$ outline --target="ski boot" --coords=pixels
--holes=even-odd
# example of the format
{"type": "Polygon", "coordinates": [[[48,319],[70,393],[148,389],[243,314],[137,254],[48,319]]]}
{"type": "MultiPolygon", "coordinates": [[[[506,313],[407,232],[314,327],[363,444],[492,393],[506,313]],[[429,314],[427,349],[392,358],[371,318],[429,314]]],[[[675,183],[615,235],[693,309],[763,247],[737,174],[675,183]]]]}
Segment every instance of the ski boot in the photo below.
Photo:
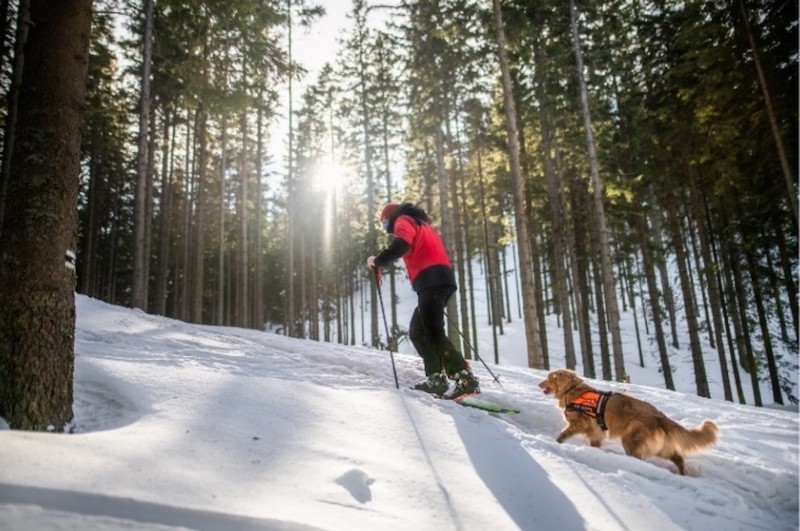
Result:
{"type": "Polygon", "coordinates": [[[414,385],[414,389],[426,392],[438,396],[442,396],[447,391],[449,387],[446,376],[440,372],[429,375],[425,380],[424,380],[414,385]]]}
{"type": "Polygon", "coordinates": [[[451,376],[455,381],[455,384],[452,389],[448,389],[448,391],[441,396],[446,399],[454,399],[467,394],[480,394],[479,381],[468,369],[464,369],[451,376]]]}

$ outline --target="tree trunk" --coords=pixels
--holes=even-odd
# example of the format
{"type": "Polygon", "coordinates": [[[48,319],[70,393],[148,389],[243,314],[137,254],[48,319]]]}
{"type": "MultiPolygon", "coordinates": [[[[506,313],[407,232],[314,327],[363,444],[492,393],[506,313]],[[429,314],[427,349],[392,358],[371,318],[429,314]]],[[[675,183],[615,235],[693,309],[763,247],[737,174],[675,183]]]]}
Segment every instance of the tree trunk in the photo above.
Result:
{"type": "Polygon", "coordinates": [[[21,82],[16,140],[6,201],[7,212],[0,241],[0,290],[3,302],[0,306],[0,413],[12,428],[63,431],[72,418],[75,321],[75,252],[77,241],[77,203],[79,187],[81,132],[85,92],[91,19],[90,0],[72,1],[38,0],[31,4],[31,27],[25,50],[26,65],[21,82]]]}
{"type": "Polygon", "coordinates": [[[149,286],[152,257],[152,245],[154,197],[155,163],[155,154],[157,138],[156,125],[156,116],[155,109],[151,107],[150,111],[148,131],[151,132],[148,139],[146,174],[146,188],[145,203],[144,270],[143,274],[145,291],[145,309],[149,310],[150,302],[150,286],[149,286]]]}
{"type": "MultiPolygon", "coordinates": [[[[479,201],[481,216],[481,225],[483,237],[483,247],[485,259],[485,273],[487,280],[487,287],[489,295],[487,302],[487,309],[490,325],[492,329],[494,360],[495,365],[499,363],[499,354],[497,336],[497,327],[502,325],[501,308],[502,304],[498,295],[496,276],[496,253],[490,239],[489,230],[485,188],[482,163],[482,147],[479,142],[476,151],[479,192],[479,201]]],[[[481,132],[479,130],[477,134],[480,139],[481,132]]]]}
{"type": "Polygon", "coordinates": [[[516,120],[516,114],[509,70],[500,0],[493,0],[493,4],[497,36],[497,46],[502,76],[506,122],[506,128],[514,198],[514,204],[517,238],[519,250],[519,277],[521,278],[524,313],[524,321],[526,336],[529,367],[542,369],[544,365],[543,352],[539,330],[535,288],[532,276],[533,266],[525,204],[525,183],[522,176],[520,161],[519,142],[516,120]]]}
{"type": "Polygon", "coordinates": [[[577,288],[576,305],[584,371],[584,376],[591,379],[596,377],[591,329],[590,312],[590,299],[588,283],[589,244],[586,240],[586,217],[585,213],[587,209],[585,199],[587,193],[577,175],[572,175],[571,184],[571,202],[573,206],[572,227],[572,243],[573,257],[572,266],[574,282],[577,288]]]}
{"type": "MultiPolygon", "coordinates": [[[[572,284],[571,291],[574,302],[574,322],[573,327],[577,328],[585,376],[594,378],[594,368],[591,341],[590,328],[583,325],[584,310],[589,306],[586,300],[586,290],[581,288],[581,273],[578,261],[578,250],[576,244],[576,234],[573,226],[576,222],[574,216],[572,225],[568,219],[564,219],[563,231],[566,239],[566,253],[565,257],[568,261],[569,272],[572,276],[572,284]]],[[[564,173],[560,150],[555,146],[555,169],[558,181],[573,190],[574,197],[576,197],[575,189],[577,185],[577,179],[570,185],[569,181],[564,179],[564,173]]],[[[562,214],[566,213],[566,191],[559,190],[558,197],[562,214]]],[[[588,323],[588,310],[586,310],[586,318],[588,323]]],[[[569,280],[565,274],[565,280],[569,280]]]]}
{"type": "MultiPolygon", "coordinates": [[[[714,236],[714,225],[711,218],[707,196],[703,188],[699,189],[702,196],[704,218],[709,234],[709,241],[713,262],[718,265],[712,272],[720,301],[720,312],[722,316],[730,354],[731,363],[738,399],[740,404],[746,403],[739,371],[739,366],[736,360],[736,347],[731,330],[731,321],[735,320],[736,314],[735,305],[730,304],[730,296],[726,299],[726,289],[723,284],[723,279],[727,273],[722,255],[718,252],[714,236]]],[[[733,290],[728,287],[727,292],[733,296],[733,290]]]]}
{"type": "Polygon", "coordinates": [[[159,235],[158,269],[156,275],[156,283],[154,301],[154,312],[159,315],[166,315],[167,283],[170,259],[170,241],[172,233],[172,205],[173,201],[172,168],[170,162],[174,144],[174,128],[172,124],[172,111],[167,107],[164,111],[164,126],[163,130],[161,194],[159,235]],[[173,138],[170,140],[170,131],[171,127],[173,132],[173,138]]]}
{"type": "Polygon", "coordinates": [[[647,235],[646,218],[645,213],[641,212],[636,218],[636,226],[643,259],[643,266],[647,285],[651,311],[661,367],[667,389],[675,390],[670,360],[662,327],[662,319],[657,282],[655,275],[655,267],[647,235]]]}
{"type": "MultiPolygon", "coordinates": [[[[439,212],[441,231],[441,235],[445,248],[452,249],[454,238],[448,199],[448,186],[444,161],[444,135],[441,129],[441,124],[436,124],[435,129],[435,146],[436,168],[439,199],[439,212]]],[[[448,337],[458,338],[453,319],[447,319],[446,324],[448,332],[448,337]]],[[[446,311],[448,316],[455,315],[455,297],[451,297],[447,304],[446,311]]],[[[437,116],[441,114],[440,97],[436,91],[433,95],[435,112],[437,116]]],[[[456,261],[457,257],[450,252],[452,262],[456,261]]]]}
{"type": "MultiPolygon", "coordinates": [[[[14,148],[20,86],[25,60],[24,49],[27,39],[30,21],[30,0],[20,0],[18,8],[17,25],[14,47],[14,55],[12,76],[7,96],[7,111],[4,138],[2,168],[2,173],[0,177],[0,234],[2,234],[2,222],[4,215],[5,207],[4,207],[10,175],[11,162],[14,148]]],[[[6,32],[4,30],[0,36],[5,43],[6,32]]],[[[3,7],[7,11],[7,1],[3,7]]]]}
{"type": "Polygon", "coordinates": [[[733,402],[733,397],[728,370],[728,366],[724,348],[720,295],[718,291],[714,272],[720,266],[713,261],[711,251],[708,234],[701,222],[704,218],[703,206],[694,173],[690,170],[690,184],[691,204],[694,217],[698,223],[698,233],[703,261],[705,267],[701,272],[705,279],[704,283],[708,291],[713,322],[713,329],[712,334],[716,339],[716,347],[718,352],[725,399],[733,402]]]}
{"type": "MultiPolygon", "coordinates": [[[[750,375],[755,405],[761,408],[762,404],[757,366],[750,337],[749,325],[747,311],[746,296],[739,272],[738,257],[735,244],[731,241],[729,233],[723,243],[724,249],[721,254],[727,261],[727,265],[724,269],[725,273],[726,290],[729,294],[729,298],[734,309],[730,312],[732,319],[737,346],[740,353],[740,366],[750,375]]],[[[729,230],[727,217],[723,207],[722,212],[722,226],[729,230]]]]}
{"type": "Polygon", "coordinates": [[[594,283],[595,306],[597,317],[597,330],[599,338],[601,367],[603,380],[612,381],[613,377],[611,363],[611,354],[608,347],[608,319],[602,279],[602,269],[599,265],[598,252],[594,243],[596,239],[596,234],[590,246],[592,273],[592,279],[594,283]]]}
{"type": "Polygon", "coordinates": [[[637,341],[637,349],[639,356],[640,365],[643,369],[645,366],[641,339],[641,335],[639,327],[638,311],[636,301],[636,295],[634,289],[634,274],[632,265],[630,261],[630,256],[628,256],[622,266],[625,271],[625,277],[627,280],[627,287],[626,294],[623,294],[623,300],[625,295],[627,294],[633,315],[634,328],[637,341]]]}
{"type": "Polygon", "coordinates": [[[248,298],[249,274],[248,237],[248,218],[247,209],[249,194],[249,177],[247,163],[247,113],[243,111],[240,118],[241,142],[241,148],[239,166],[239,199],[238,203],[239,231],[239,241],[237,247],[237,265],[235,318],[236,326],[243,327],[249,327],[248,298]]]}
{"type": "Polygon", "coordinates": [[[145,0],[145,19],[139,118],[138,148],[137,161],[137,175],[135,191],[134,216],[134,252],[132,291],[132,306],[143,310],[147,310],[147,304],[146,251],[146,236],[147,168],[148,124],[150,109],[150,88],[153,12],[153,0],[145,0]]]}
{"type": "Polygon", "coordinates": [[[219,208],[218,217],[219,229],[218,238],[217,275],[215,323],[220,326],[226,324],[225,316],[226,306],[226,270],[225,265],[226,219],[227,197],[226,176],[228,168],[228,152],[227,148],[228,140],[228,122],[227,111],[223,109],[223,114],[221,118],[220,146],[219,199],[219,208]]]}
{"type": "Polygon", "coordinates": [[[708,383],[699,336],[696,309],[692,292],[692,286],[687,269],[687,259],[685,251],[685,246],[680,225],[679,215],[675,206],[673,197],[666,197],[666,203],[668,223],[673,248],[676,254],[676,259],[680,280],[687,323],[697,392],[698,396],[710,397],[708,383]]]}
{"type": "Polygon", "coordinates": [[[758,318],[767,364],[769,377],[775,403],[783,405],[783,401],[779,375],[775,355],[772,346],[771,334],[767,320],[766,310],[764,305],[761,287],[757,270],[756,260],[751,249],[748,245],[744,245],[743,247],[749,273],[753,295],[755,301],[758,318]]]}
{"type": "Polygon", "coordinates": [[[100,203],[98,196],[99,180],[98,169],[100,164],[96,146],[96,137],[90,141],[89,168],[89,176],[85,220],[82,230],[84,235],[83,242],[83,253],[84,259],[82,269],[80,262],[78,268],[79,276],[79,292],[92,297],[96,296],[94,292],[95,282],[95,266],[97,262],[97,209],[100,203]]]}
{"type": "MultiPolygon", "coordinates": [[[[457,345],[462,344],[461,351],[468,360],[472,358],[467,339],[470,332],[470,323],[468,302],[466,264],[469,260],[465,242],[467,233],[466,224],[462,224],[461,217],[461,199],[465,199],[463,195],[459,193],[459,181],[462,174],[461,163],[459,132],[457,128],[455,145],[459,151],[456,157],[457,163],[451,169],[449,186],[452,205],[453,240],[450,244],[454,246],[454,264],[458,276],[459,310],[461,321],[461,333],[453,337],[459,340],[452,342],[457,345]]],[[[448,139],[451,135],[448,130],[448,139]]]]}
{"type": "Polygon", "coordinates": [[[194,231],[193,235],[194,247],[194,259],[191,280],[192,289],[191,306],[191,318],[194,323],[203,323],[205,263],[205,234],[206,230],[205,223],[206,199],[207,143],[207,114],[205,109],[202,105],[198,110],[198,159],[196,171],[197,178],[195,201],[194,231]]]}
{"type": "Polygon", "coordinates": [[[787,249],[786,237],[777,216],[773,216],[773,220],[775,236],[779,253],[783,275],[783,280],[786,285],[786,292],[788,296],[790,309],[792,314],[792,318],[794,334],[796,341],[798,338],[798,305],[797,288],[794,279],[794,274],[791,262],[789,258],[790,254],[797,256],[797,249],[795,245],[794,252],[790,253],[787,249]]]}
{"type": "MultiPolygon", "coordinates": [[[[368,242],[368,248],[373,250],[377,249],[377,234],[375,226],[378,221],[375,207],[376,197],[376,185],[373,172],[370,126],[370,107],[367,100],[367,66],[365,57],[366,49],[366,42],[364,13],[359,13],[356,22],[359,44],[358,48],[359,102],[360,118],[362,122],[363,146],[363,152],[367,183],[367,204],[368,242]]],[[[370,281],[370,324],[371,344],[374,348],[380,345],[380,337],[378,315],[378,294],[376,282],[370,281]]]]}
{"type": "MultiPolygon", "coordinates": [[[[555,269],[554,290],[562,319],[562,325],[564,338],[565,362],[567,368],[575,370],[576,365],[576,359],[573,336],[565,262],[566,255],[563,239],[564,231],[563,214],[560,191],[561,183],[553,163],[552,155],[554,151],[553,138],[547,102],[545,101],[544,82],[541,72],[543,68],[537,67],[535,71],[537,75],[536,86],[536,91],[539,102],[539,112],[541,133],[544,153],[544,167],[552,226],[553,248],[555,269]]],[[[534,52],[537,65],[541,65],[543,60],[538,42],[534,42],[534,52]]]]}
{"type": "Polygon", "coordinates": [[[795,173],[790,168],[777,117],[772,104],[772,98],[760,58],[757,45],[749,21],[749,17],[744,0],[738,0],[744,27],[748,40],[762,94],[778,156],[781,169],[784,176],[788,199],[794,216],[795,224],[798,220],[798,200],[794,180],[795,173]]]}
{"type": "Polygon", "coordinates": [[[256,167],[255,228],[255,247],[254,268],[255,276],[253,280],[253,320],[256,329],[264,330],[264,315],[263,252],[262,219],[264,215],[262,200],[263,152],[264,140],[263,121],[264,117],[263,106],[259,104],[257,112],[257,134],[256,167]]]}
{"type": "MultiPolygon", "coordinates": [[[[288,76],[288,102],[287,106],[288,128],[288,148],[287,177],[286,236],[287,240],[286,257],[286,266],[284,282],[286,286],[284,326],[286,336],[294,337],[295,321],[295,263],[294,240],[295,236],[294,217],[295,188],[293,167],[294,143],[293,117],[294,113],[293,102],[293,83],[294,73],[290,72],[288,76]]],[[[287,0],[287,60],[290,66],[293,60],[292,51],[292,0],[287,0]]]]}
{"type": "Polygon", "coordinates": [[[580,88],[587,147],[589,155],[590,172],[592,179],[597,226],[601,258],[601,269],[609,327],[611,332],[613,356],[616,380],[621,382],[627,379],[622,348],[621,332],[619,326],[620,318],[614,283],[610,252],[609,239],[603,202],[604,187],[599,174],[597,158],[595,150],[587,91],[584,75],[584,67],[581,46],[578,34],[574,0],[570,0],[570,6],[572,33],[577,65],[577,74],[580,88]]]}
{"type": "MultiPolygon", "coordinates": [[[[650,218],[657,251],[657,261],[662,290],[662,294],[669,319],[672,341],[672,346],[676,349],[680,348],[680,344],[677,332],[677,318],[672,290],[669,280],[667,269],[666,249],[661,235],[665,233],[662,228],[660,213],[654,212],[650,218]]],[[[651,196],[653,195],[651,190],[651,196]]]]}

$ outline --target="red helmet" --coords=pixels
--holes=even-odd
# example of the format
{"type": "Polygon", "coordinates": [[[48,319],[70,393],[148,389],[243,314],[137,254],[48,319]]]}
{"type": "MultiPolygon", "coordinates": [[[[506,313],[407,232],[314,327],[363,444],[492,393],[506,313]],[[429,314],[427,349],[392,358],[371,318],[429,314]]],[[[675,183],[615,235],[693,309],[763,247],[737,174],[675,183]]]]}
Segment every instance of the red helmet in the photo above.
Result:
{"type": "Polygon", "coordinates": [[[398,207],[399,205],[392,203],[387,203],[382,210],[380,219],[383,220],[389,219],[394,212],[398,207]]]}

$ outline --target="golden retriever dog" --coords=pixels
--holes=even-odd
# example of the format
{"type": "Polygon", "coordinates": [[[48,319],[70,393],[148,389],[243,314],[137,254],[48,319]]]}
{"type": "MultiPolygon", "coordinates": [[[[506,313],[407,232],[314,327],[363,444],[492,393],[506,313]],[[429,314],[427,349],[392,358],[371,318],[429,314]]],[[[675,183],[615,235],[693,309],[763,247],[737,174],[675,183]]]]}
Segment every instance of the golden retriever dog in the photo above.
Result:
{"type": "Polygon", "coordinates": [[[557,399],[568,423],[556,440],[561,443],[573,435],[584,434],[592,446],[599,447],[606,436],[620,440],[627,455],[642,459],[653,456],[658,456],[671,460],[677,467],[680,474],[685,475],[684,455],[698,451],[717,442],[718,427],[708,419],[697,428],[687,429],[670,419],[651,404],[622,393],[601,392],[588,385],[573,370],[559,369],[551,372],[539,385],[546,395],[552,395],[557,399]]]}

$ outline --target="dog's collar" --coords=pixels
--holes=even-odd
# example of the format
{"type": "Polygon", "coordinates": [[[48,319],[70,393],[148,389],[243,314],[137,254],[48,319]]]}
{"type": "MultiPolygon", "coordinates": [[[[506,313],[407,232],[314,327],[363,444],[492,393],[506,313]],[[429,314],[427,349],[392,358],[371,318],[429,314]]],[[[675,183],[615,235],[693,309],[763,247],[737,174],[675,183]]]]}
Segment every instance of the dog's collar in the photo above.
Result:
{"type": "Polygon", "coordinates": [[[572,411],[577,411],[593,418],[597,421],[599,427],[604,431],[608,429],[604,421],[604,414],[607,400],[613,393],[611,392],[593,391],[586,391],[566,405],[566,409],[572,411]]]}

